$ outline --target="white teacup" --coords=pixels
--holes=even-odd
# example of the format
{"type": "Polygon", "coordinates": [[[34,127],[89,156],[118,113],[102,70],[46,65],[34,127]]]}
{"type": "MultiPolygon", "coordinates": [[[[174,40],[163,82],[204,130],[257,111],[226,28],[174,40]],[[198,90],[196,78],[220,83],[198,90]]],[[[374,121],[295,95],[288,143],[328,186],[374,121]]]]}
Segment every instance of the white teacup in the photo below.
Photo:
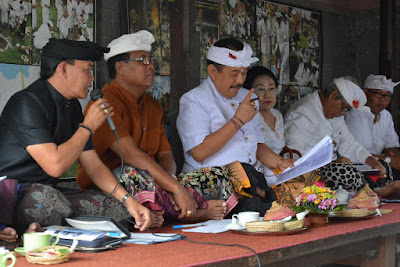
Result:
{"type": "Polygon", "coordinates": [[[246,223],[248,222],[259,221],[260,215],[260,213],[258,212],[251,211],[248,211],[244,212],[239,212],[238,214],[234,214],[232,217],[232,224],[239,224],[244,227],[246,227],[246,223]]]}

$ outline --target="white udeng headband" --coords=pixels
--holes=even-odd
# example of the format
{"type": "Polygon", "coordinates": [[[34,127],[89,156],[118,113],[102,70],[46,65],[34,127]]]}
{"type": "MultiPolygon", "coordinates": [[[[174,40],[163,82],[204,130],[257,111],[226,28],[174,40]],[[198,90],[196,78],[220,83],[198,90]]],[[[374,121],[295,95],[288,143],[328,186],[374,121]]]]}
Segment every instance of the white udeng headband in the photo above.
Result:
{"type": "Polygon", "coordinates": [[[207,59],[219,64],[227,66],[236,67],[249,67],[253,63],[257,62],[259,59],[256,57],[252,57],[253,52],[251,48],[248,44],[244,43],[243,50],[239,51],[235,51],[227,48],[221,47],[211,46],[208,51],[207,59]]]}
{"type": "Polygon", "coordinates": [[[370,108],[366,106],[365,105],[367,101],[367,99],[362,89],[354,83],[341,77],[342,78],[335,78],[334,81],[341,94],[349,105],[354,109],[365,112],[370,112],[370,108]]]}
{"type": "Polygon", "coordinates": [[[377,89],[386,90],[392,93],[395,86],[397,86],[400,82],[392,82],[392,79],[387,79],[386,76],[382,75],[376,75],[370,74],[367,78],[364,85],[364,88],[369,89],[377,89]]]}

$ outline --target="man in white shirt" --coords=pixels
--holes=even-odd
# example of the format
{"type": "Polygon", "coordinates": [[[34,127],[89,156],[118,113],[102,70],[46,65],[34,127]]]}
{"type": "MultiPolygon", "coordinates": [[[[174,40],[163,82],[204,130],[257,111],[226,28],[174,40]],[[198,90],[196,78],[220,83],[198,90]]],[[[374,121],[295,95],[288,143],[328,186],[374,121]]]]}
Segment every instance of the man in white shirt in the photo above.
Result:
{"type": "MultiPolygon", "coordinates": [[[[385,109],[390,104],[394,87],[398,85],[400,82],[392,82],[392,80],[383,75],[376,75],[370,74],[365,81],[364,87],[364,91],[367,97],[367,101],[366,105],[371,109],[371,113],[364,113],[353,110],[346,115],[346,123],[350,131],[358,142],[365,147],[366,150],[375,156],[389,164],[395,169],[400,170],[400,149],[399,138],[394,128],[393,119],[390,112],[385,109]]],[[[395,176],[394,178],[400,178],[395,176]]]]}
{"type": "Polygon", "coordinates": [[[238,161],[254,165],[258,159],[268,166],[283,169],[292,165],[292,161],[283,159],[277,155],[265,145],[259,123],[257,101],[250,101],[250,97],[256,97],[253,89],[249,91],[241,87],[246,77],[249,65],[259,60],[252,56],[253,52],[249,45],[234,38],[228,38],[216,42],[208,51],[208,65],[207,69],[209,76],[202,84],[183,95],[180,101],[180,111],[177,121],[177,128],[182,141],[185,159],[184,172],[204,167],[217,166],[223,166],[232,162],[238,161]]]}
{"type": "MultiPolygon", "coordinates": [[[[369,113],[368,107],[364,107],[366,100],[365,94],[362,91],[356,84],[342,78],[337,78],[328,87],[324,93],[317,91],[306,96],[293,105],[285,116],[285,133],[286,145],[292,149],[298,150],[303,155],[311,149],[316,144],[327,135],[331,136],[334,144],[332,162],[349,164],[353,162],[370,165],[373,169],[380,169],[382,178],[386,174],[386,170],[368,151],[357,142],[349,131],[344,120],[344,116],[348,110],[354,109],[369,113]]],[[[359,183],[356,187],[360,187],[359,183]]]]}
{"type": "MultiPolygon", "coordinates": [[[[260,129],[257,99],[251,101],[251,97],[255,98],[254,89],[247,90],[242,87],[246,77],[249,65],[258,61],[258,58],[252,57],[253,52],[249,45],[234,38],[226,38],[218,41],[209,48],[207,58],[207,69],[209,76],[201,85],[184,94],[180,100],[180,110],[177,120],[177,127],[183,146],[185,161],[183,169],[184,172],[207,167],[219,166],[221,167],[237,161],[254,170],[246,173],[251,182],[252,186],[256,187],[257,193],[263,200],[261,204],[260,212],[268,208],[270,196],[267,192],[268,188],[263,174],[257,172],[252,166],[256,164],[257,160],[268,166],[282,170],[288,167],[293,167],[293,160],[284,159],[266,146],[260,129]]],[[[255,198],[241,198],[243,205],[243,210],[250,207],[254,210],[259,209],[252,205],[262,200],[255,198]]]]}

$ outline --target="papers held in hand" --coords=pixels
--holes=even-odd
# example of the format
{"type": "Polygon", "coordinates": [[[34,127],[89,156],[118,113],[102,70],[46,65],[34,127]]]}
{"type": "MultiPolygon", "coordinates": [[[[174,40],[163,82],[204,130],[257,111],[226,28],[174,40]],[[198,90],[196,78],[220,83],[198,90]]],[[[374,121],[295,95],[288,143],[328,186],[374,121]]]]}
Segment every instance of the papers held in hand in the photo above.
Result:
{"type": "Polygon", "coordinates": [[[287,168],[280,174],[277,177],[276,185],[280,184],[298,176],[308,172],[312,171],[325,165],[332,161],[332,155],[333,147],[332,140],[330,136],[326,136],[318,143],[304,155],[294,163],[294,168],[287,168]]]}
{"type": "Polygon", "coordinates": [[[356,168],[359,171],[363,173],[365,173],[371,175],[375,174],[379,174],[381,172],[377,169],[372,169],[371,166],[364,164],[352,163],[352,166],[356,168]]]}

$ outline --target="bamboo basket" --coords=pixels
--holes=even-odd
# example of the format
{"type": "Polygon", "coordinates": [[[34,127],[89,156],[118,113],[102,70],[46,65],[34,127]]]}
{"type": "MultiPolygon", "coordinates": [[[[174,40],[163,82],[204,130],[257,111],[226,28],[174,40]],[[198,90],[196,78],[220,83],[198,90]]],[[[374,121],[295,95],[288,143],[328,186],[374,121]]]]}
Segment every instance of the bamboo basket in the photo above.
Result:
{"type": "Polygon", "coordinates": [[[44,247],[36,249],[26,253],[25,256],[28,262],[30,263],[37,264],[41,264],[48,265],[57,264],[69,261],[73,251],[70,251],[69,252],[69,247],[61,246],[46,246],[48,247],[44,247]],[[53,250],[62,249],[68,250],[68,252],[53,256],[54,257],[43,257],[34,255],[30,255],[30,253],[37,253],[44,252],[49,250],[51,249],[55,249],[53,250]]]}
{"type": "Polygon", "coordinates": [[[301,228],[304,226],[304,219],[300,220],[298,220],[287,222],[284,223],[284,229],[287,230],[293,230],[301,228]]]}
{"type": "Polygon", "coordinates": [[[265,231],[274,232],[282,231],[283,229],[284,224],[281,222],[280,222],[260,221],[258,222],[247,222],[246,225],[247,231],[252,232],[261,232],[265,231]]]}

